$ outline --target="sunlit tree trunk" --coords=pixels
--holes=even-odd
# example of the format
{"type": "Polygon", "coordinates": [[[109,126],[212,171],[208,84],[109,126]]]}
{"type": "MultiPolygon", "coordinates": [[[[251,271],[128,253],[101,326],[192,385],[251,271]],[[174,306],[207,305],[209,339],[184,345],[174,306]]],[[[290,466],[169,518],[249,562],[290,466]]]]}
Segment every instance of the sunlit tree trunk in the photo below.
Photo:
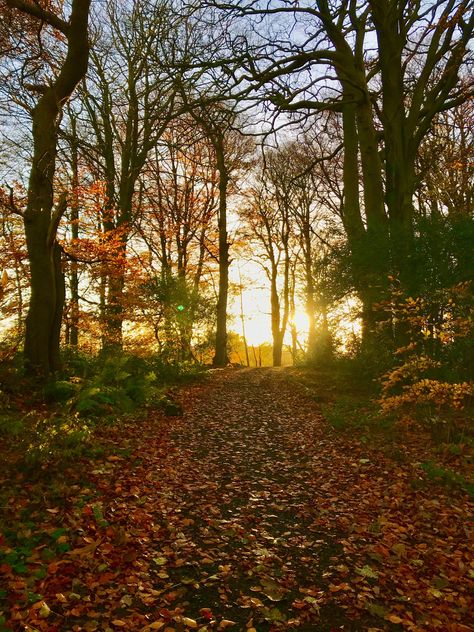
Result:
{"type": "Polygon", "coordinates": [[[272,263],[271,268],[270,290],[271,318],[272,342],[273,340],[272,351],[272,356],[273,366],[277,367],[281,366],[282,356],[282,350],[283,338],[280,321],[280,301],[277,283],[277,276],[278,272],[276,264],[272,263]]]}
{"type": "MultiPolygon", "coordinates": [[[[70,208],[71,237],[73,241],[79,239],[79,201],[78,188],[79,186],[78,145],[76,119],[72,115],[71,120],[72,129],[70,146],[71,150],[72,192],[70,208]]],[[[70,299],[69,334],[67,342],[71,347],[77,347],[79,338],[79,284],[78,265],[77,261],[73,260],[70,265],[70,275],[69,279],[70,293],[70,299]]]]}
{"type": "Polygon", "coordinates": [[[291,341],[291,353],[294,365],[296,363],[298,352],[298,334],[295,321],[296,313],[296,269],[297,265],[296,260],[291,267],[291,283],[289,299],[289,317],[291,341]]]}
{"type": "Polygon", "coordinates": [[[308,321],[308,330],[307,353],[309,360],[313,357],[315,353],[317,345],[316,324],[316,317],[315,292],[313,274],[313,267],[312,254],[311,237],[309,220],[309,216],[303,227],[304,251],[305,296],[305,305],[308,321]]]}
{"type": "Polygon", "coordinates": [[[290,267],[288,247],[288,232],[283,237],[283,248],[285,255],[283,277],[282,299],[283,307],[281,304],[277,285],[278,271],[277,263],[272,261],[271,266],[271,318],[272,338],[273,342],[272,351],[273,366],[280,367],[282,363],[283,342],[287,328],[290,310],[290,281],[289,277],[290,267]]]}
{"type": "Polygon", "coordinates": [[[245,353],[246,362],[246,366],[250,368],[250,360],[249,356],[248,345],[246,336],[245,319],[244,305],[243,298],[243,288],[241,274],[239,268],[239,285],[240,307],[240,316],[242,327],[242,335],[245,353]]]}
{"type": "Polygon", "coordinates": [[[373,307],[374,299],[371,294],[370,281],[366,263],[367,254],[365,250],[367,242],[366,231],[362,218],[360,205],[359,186],[358,137],[357,131],[355,105],[348,103],[343,107],[344,158],[343,167],[343,175],[344,195],[342,213],[342,218],[351,253],[352,265],[355,286],[362,304],[362,334],[364,342],[369,339],[374,328],[374,316],[373,307]]]}

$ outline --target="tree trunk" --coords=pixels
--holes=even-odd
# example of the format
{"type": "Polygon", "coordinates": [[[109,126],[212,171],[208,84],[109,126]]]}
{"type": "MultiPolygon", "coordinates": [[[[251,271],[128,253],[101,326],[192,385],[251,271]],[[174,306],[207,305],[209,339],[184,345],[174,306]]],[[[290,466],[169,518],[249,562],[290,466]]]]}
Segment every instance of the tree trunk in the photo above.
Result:
{"type": "Polygon", "coordinates": [[[215,144],[217,166],[219,173],[219,218],[218,222],[219,234],[219,283],[216,322],[215,354],[213,360],[213,366],[222,367],[228,365],[227,340],[227,311],[229,276],[229,249],[227,227],[227,199],[228,175],[226,166],[223,142],[222,136],[215,144]]]}
{"type": "Polygon", "coordinates": [[[273,341],[272,350],[273,366],[280,367],[282,362],[282,352],[283,338],[280,326],[280,303],[277,285],[277,270],[276,265],[272,264],[271,279],[271,318],[272,340],[273,341]]]}
{"type": "Polygon", "coordinates": [[[295,365],[297,360],[298,352],[298,335],[296,326],[295,321],[295,315],[296,311],[295,307],[294,290],[290,300],[290,323],[291,345],[291,353],[293,361],[293,365],[295,365]]]}
{"type": "MultiPolygon", "coordinates": [[[[49,218],[43,214],[30,218],[25,215],[25,229],[30,268],[30,284],[31,292],[28,313],[26,319],[24,353],[26,362],[29,370],[44,375],[48,374],[58,369],[59,345],[57,349],[53,348],[58,342],[57,331],[57,313],[62,311],[62,305],[57,305],[61,298],[61,293],[56,284],[58,278],[55,267],[55,244],[50,244],[48,238],[49,218]]],[[[33,190],[37,190],[30,186],[30,196],[33,190]]]]}
{"type": "Polygon", "coordinates": [[[405,107],[405,98],[402,52],[406,42],[406,35],[400,27],[400,7],[395,3],[370,2],[377,37],[382,86],[383,107],[381,115],[384,133],[386,187],[385,198],[389,216],[394,268],[409,280],[412,257],[413,233],[413,198],[415,186],[415,173],[414,164],[417,151],[411,152],[409,146],[413,131],[408,129],[405,107]]]}
{"type": "MultiPolygon", "coordinates": [[[[76,122],[74,116],[71,117],[72,127],[71,152],[72,184],[72,197],[70,221],[71,221],[71,237],[73,241],[78,239],[79,235],[79,228],[78,224],[79,218],[79,203],[78,188],[79,184],[78,161],[78,144],[76,122]]],[[[70,296],[71,304],[69,330],[69,345],[75,348],[78,346],[79,334],[79,284],[78,265],[77,261],[72,261],[71,266],[69,284],[70,282],[70,296]]]]}
{"type": "Polygon", "coordinates": [[[328,316],[328,310],[326,301],[322,298],[319,305],[321,317],[321,323],[319,335],[318,355],[322,359],[328,361],[333,355],[333,341],[329,325],[328,316]]]}
{"type": "Polygon", "coordinates": [[[56,241],[53,246],[53,251],[52,256],[53,260],[54,280],[56,296],[51,332],[50,347],[50,367],[55,371],[61,369],[60,346],[61,327],[66,296],[65,276],[62,267],[62,248],[56,241]]]}
{"type": "Polygon", "coordinates": [[[103,351],[107,353],[121,352],[123,346],[124,295],[126,276],[126,260],[133,201],[135,183],[139,172],[135,170],[133,173],[128,173],[128,177],[123,176],[120,184],[118,216],[115,224],[110,216],[104,224],[105,231],[113,236],[111,257],[113,261],[113,266],[108,270],[107,299],[105,314],[105,323],[103,351]]]}
{"type": "Polygon", "coordinates": [[[240,305],[240,316],[242,328],[242,335],[245,353],[246,362],[246,366],[250,368],[250,361],[245,326],[245,316],[243,298],[243,290],[241,274],[239,268],[239,283],[240,305]]]}
{"type": "Polygon", "coordinates": [[[354,286],[362,303],[362,343],[364,347],[371,344],[374,338],[376,317],[374,305],[382,301],[388,281],[389,259],[389,246],[386,223],[383,217],[383,192],[379,184],[367,186],[367,181],[374,177],[378,180],[380,173],[380,159],[375,154],[377,149],[371,123],[367,119],[367,113],[361,118],[361,110],[349,102],[343,108],[344,157],[343,173],[344,189],[343,223],[351,253],[354,286]],[[361,160],[363,174],[366,228],[362,219],[359,197],[359,165],[358,156],[359,146],[364,156],[361,160]]]}
{"type": "MultiPolygon", "coordinates": [[[[123,332],[122,328],[123,322],[123,292],[125,284],[125,274],[122,261],[120,261],[115,270],[109,272],[107,279],[107,297],[105,309],[105,322],[103,351],[107,353],[113,353],[121,350],[123,346],[123,332]]],[[[125,246],[120,255],[120,257],[125,256],[125,246]]]]}
{"type": "Polygon", "coordinates": [[[34,5],[29,6],[9,0],[9,5],[37,17],[40,10],[42,19],[62,31],[68,40],[67,56],[56,79],[45,88],[33,112],[33,157],[28,189],[28,202],[24,217],[24,222],[31,277],[31,295],[26,324],[24,353],[26,363],[30,371],[46,375],[59,368],[59,337],[64,301],[64,284],[60,261],[60,250],[56,240],[57,227],[66,206],[65,198],[53,214],[53,182],[55,171],[59,117],[63,106],[87,71],[89,49],[88,44],[88,20],[90,0],[73,0],[70,22],[66,24],[49,12],[43,12],[34,5]]]}
{"type": "Polygon", "coordinates": [[[308,330],[307,353],[308,359],[311,360],[315,353],[317,344],[316,325],[316,316],[315,311],[316,309],[314,293],[315,293],[312,266],[311,241],[309,227],[309,223],[305,229],[305,233],[304,237],[305,241],[304,259],[306,288],[305,306],[308,319],[308,330]]]}

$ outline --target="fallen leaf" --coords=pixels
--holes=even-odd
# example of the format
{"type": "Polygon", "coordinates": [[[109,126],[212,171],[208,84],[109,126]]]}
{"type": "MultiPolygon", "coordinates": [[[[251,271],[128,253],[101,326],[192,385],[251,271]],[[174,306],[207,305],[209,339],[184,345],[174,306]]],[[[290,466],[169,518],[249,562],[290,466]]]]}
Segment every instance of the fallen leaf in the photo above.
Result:
{"type": "Polygon", "coordinates": [[[236,625],[236,622],[230,620],[224,619],[219,623],[218,630],[224,630],[229,627],[236,625]]]}
{"type": "Polygon", "coordinates": [[[379,576],[377,572],[373,570],[370,566],[367,565],[360,569],[356,569],[356,572],[360,575],[367,578],[377,579],[378,577],[379,576]]]}
{"type": "Polygon", "coordinates": [[[154,557],[153,560],[157,565],[165,565],[167,562],[167,558],[163,557],[154,557]]]}
{"type": "Polygon", "coordinates": [[[263,603],[260,599],[253,597],[251,599],[250,597],[250,602],[253,606],[257,607],[261,607],[265,605],[263,603]]]}
{"type": "Polygon", "coordinates": [[[41,607],[38,612],[38,616],[41,618],[47,618],[50,616],[51,612],[51,610],[48,605],[44,602],[43,603],[41,607]]]}

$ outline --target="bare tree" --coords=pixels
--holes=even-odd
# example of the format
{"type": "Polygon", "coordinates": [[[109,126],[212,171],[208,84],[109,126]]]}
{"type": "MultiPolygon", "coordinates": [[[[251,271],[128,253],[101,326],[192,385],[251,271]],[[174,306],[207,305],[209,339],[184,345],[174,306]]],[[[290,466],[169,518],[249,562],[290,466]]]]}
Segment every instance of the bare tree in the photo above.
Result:
{"type": "Polygon", "coordinates": [[[368,314],[374,303],[382,299],[388,272],[399,274],[406,290],[411,291],[416,278],[413,254],[414,197],[417,185],[415,166],[417,152],[437,113],[451,108],[472,96],[472,82],[459,79],[463,69],[470,64],[472,55],[468,45],[474,29],[473,0],[438,0],[426,4],[404,0],[365,0],[361,2],[321,0],[311,3],[291,3],[281,0],[265,5],[257,1],[232,3],[208,0],[219,18],[215,22],[230,20],[235,37],[229,39],[219,62],[234,82],[233,94],[259,102],[271,121],[279,123],[278,113],[291,113],[295,121],[304,121],[322,110],[340,112],[343,118],[345,226],[355,262],[360,262],[357,274],[368,288],[365,299],[368,314]]]}
{"type": "Polygon", "coordinates": [[[137,209],[138,193],[137,184],[150,152],[166,129],[169,122],[175,114],[176,92],[169,69],[170,59],[174,54],[176,31],[171,21],[166,0],[153,6],[141,0],[125,6],[115,0],[108,0],[98,17],[103,22],[91,56],[90,72],[81,92],[81,99],[87,116],[81,123],[82,136],[81,143],[82,151],[87,152],[99,178],[105,180],[107,204],[102,220],[104,234],[117,237],[116,256],[107,273],[107,292],[104,317],[104,345],[113,349],[122,346],[123,300],[127,246],[137,209]]]}

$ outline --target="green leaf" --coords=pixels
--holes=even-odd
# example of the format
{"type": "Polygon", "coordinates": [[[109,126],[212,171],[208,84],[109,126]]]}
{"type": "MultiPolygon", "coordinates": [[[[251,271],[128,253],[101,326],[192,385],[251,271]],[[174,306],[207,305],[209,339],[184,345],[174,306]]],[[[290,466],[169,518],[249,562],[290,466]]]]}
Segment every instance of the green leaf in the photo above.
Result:
{"type": "Polygon", "coordinates": [[[378,604],[374,603],[370,603],[366,605],[366,607],[367,611],[371,614],[375,616],[379,617],[383,619],[385,618],[388,612],[384,607],[378,604]]]}
{"type": "Polygon", "coordinates": [[[62,535],[66,534],[66,529],[60,528],[56,530],[51,534],[51,538],[55,540],[58,540],[62,535]]]}
{"type": "Polygon", "coordinates": [[[442,589],[448,586],[449,586],[449,581],[446,579],[441,577],[437,577],[432,581],[432,585],[436,588],[438,589],[442,589]]]}
{"type": "Polygon", "coordinates": [[[360,569],[356,569],[356,572],[360,575],[367,578],[376,579],[378,578],[378,573],[371,568],[370,566],[366,565],[364,567],[360,569]]]}
{"type": "Polygon", "coordinates": [[[157,565],[162,566],[166,564],[167,562],[167,558],[163,557],[156,557],[152,559],[157,565]]]}
{"type": "Polygon", "coordinates": [[[286,615],[279,610],[279,609],[275,607],[270,609],[265,609],[262,611],[266,620],[268,621],[275,622],[285,622],[286,620],[286,615]]]}

